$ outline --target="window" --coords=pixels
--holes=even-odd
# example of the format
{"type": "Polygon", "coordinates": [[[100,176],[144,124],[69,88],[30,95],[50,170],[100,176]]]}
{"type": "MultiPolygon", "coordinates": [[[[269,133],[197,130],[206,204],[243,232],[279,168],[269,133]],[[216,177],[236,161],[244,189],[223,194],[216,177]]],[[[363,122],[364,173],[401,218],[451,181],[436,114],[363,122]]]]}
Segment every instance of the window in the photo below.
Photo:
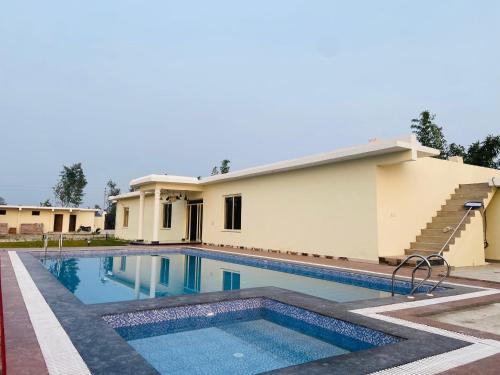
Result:
{"type": "Polygon", "coordinates": [[[225,197],[225,223],[224,228],[231,230],[241,230],[241,216],[242,198],[239,194],[234,196],[229,196],[225,197]]]}
{"type": "Polygon", "coordinates": [[[170,262],[168,258],[161,258],[160,271],[160,283],[164,285],[168,285],[169,281],[169,266],[170,262]]]}
{"type": "Polygon", "coordinates": [[[124,272],[126,269],[126,256],[121,256],[120,269],[121,272],[124,272]]]}
{"type": "Polygon", "coordinates": [[[38,210],[34,211],[32,211],[32,216],[39,216],[40,215],[40,211],[38,210]]]}
{"type": "Polygon", "coordinates": [[[223,289],[224,291],[229,290],[236,290],[240,289],[240,276],[239,272],[229,271],[223,270],[223,289]]]}
{"type": "Polygon", "coordinates": [[[4,209],[0,209],[0,215],[6,215],[6,210],[4,209]]]}
{"type": "Polygon", "coordinates": [[[128,227],[129,219],[129,209],[128,207],[124,207],[123,212],[123,227],[128,227]]]}
{"type": "Polygon", "coordinates": [[[163,207],[163,228],[168,229],[172,228],[171,227],[172,217],[172,204],[170,203],[166,203],[163,207]]]}

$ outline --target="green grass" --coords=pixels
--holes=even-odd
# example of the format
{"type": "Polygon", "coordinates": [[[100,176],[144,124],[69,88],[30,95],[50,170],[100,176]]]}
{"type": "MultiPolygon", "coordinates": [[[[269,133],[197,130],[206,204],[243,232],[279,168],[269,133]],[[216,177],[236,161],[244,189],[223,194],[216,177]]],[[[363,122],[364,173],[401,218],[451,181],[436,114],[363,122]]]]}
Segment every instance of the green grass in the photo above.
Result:
{"type": "MultiPolygon", "coordinates": [[[[110,238],[111,239],[92,239],[89,245],[86,240],[63,240],[63,247],[85,247],[89,246],[93,247],[100,246],[116,246],[125,245],[129,243],[129,241],[122,240],[110,238]]],[[[44,243],[40,240],[36,241],[0,242],[0,248],[42,248],[44,243]]],[[[58,241],[49,241],[48,244],[49,247],[58,247],[58,241]]]]}

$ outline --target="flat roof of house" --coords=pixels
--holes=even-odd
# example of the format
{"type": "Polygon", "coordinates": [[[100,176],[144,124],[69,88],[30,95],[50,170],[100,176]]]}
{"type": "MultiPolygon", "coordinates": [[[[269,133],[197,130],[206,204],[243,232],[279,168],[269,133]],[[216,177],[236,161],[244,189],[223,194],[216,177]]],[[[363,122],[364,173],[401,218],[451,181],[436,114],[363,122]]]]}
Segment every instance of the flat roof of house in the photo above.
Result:
{"type": "Polygon", "coordinates": [[[12,209],[25,210],[23,209],[30,210],[41,210],[62,211],[71,211],[69,212],[78,211],[89,211],[96,212],[100,210],[96,209],[87,208],[71,207],[54,207],[38,206],[16,205],[0,205],[0,209],[12,209]]]}
{"type": "MultiPolygon", "coordinates": [[[[390,140],[381,140],[375,139],[366,144],[343,148],[324,153],[253,167],[218,175],[198,178],[194,177],[153,174],[134,179],[130,182],[130,186],[134,187],[154,183],[168,183],[194,185],[202,185],[263,175],[283,172],[317,166],[327,164],[388,154],[405,151],[412,151],[415,158],[420,157],[437,156],[440,152],[439,150],[421,145],[416,139],[415,134],[404,137],[390,140]]],[[[110,199],[120,199],[138,196],[139,192],[132,192],[110,197],[110,199]]]]}

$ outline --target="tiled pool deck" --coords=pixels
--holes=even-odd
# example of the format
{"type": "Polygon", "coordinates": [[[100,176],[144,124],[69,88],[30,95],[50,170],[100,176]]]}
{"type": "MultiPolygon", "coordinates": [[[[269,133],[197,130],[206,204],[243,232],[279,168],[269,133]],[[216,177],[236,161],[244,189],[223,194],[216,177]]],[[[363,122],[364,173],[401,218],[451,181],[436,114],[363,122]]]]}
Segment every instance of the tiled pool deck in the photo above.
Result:
{"type": "MultiPolygon", "coordinates": [[[[467,286],[455,285],[453,289],[442,291],[433,298],[420,296],[411,301],[404,297],[398,297],[343,303],[334,302],[277,288],[258,288],[227,292],[217,292],[147,300],[139,300],[98,305],[84,305],[79,301],[45,270],[37,259],[29,254],[30,250],[18,250],[19,260],[28,272],[48,305],[91,373],[96,374],[132,373],[137,374],[156,374],[157,372],[104,322],[102,316],[134,312],[138,311],[251,298],[268,298],[286,304],[309,310],[325,316],[354,323],[405,339],[398,343],[312,362],[274,371],[282,374],[345,373],[362,374],[376,372],[396,374],[420,373],[425,370],[429,373],[497,373],[500,363],[500,336],[444,323],[431,319],[433,314],[475,305],[480,305],[500,301],[500,284],[492,282],[474,281],[450,278],[448,281],[467,286]]],[[[4,251],[0,253],[4,327],[5,331],[6,365],[9,373],[16,374],[51,373],[69,373],[63,358],[47,359],[47,349],[38,343],[44,335],[32,326],[37,324],[29,317],[34,311],[32,307],[26,308],[26,295],[20,290],[27,287],[19,279],[19,264],[11,263],[16,257],[4,251]],[[61,359],[63,363],[56,364],[56,370],[46,363],[58,363],[61,359]]],[[[391,274],[393,267],[381,265],[288,255],[227,248],[212,248],[201,246],[205,249],[332,267],[339,267],[372,274],[391,274]]],[[[133,247],[127,247],[119,253],[133,253],[139,249],[133,247]]],[[[168,251],[169,247],[153,248],[147,247],[149,253],[160,249],[168,251]]],[[[82,373],[79,368],[72,373],[82,373]]],[[[93,247],[91,251],[101,251],[93,247]]]]}

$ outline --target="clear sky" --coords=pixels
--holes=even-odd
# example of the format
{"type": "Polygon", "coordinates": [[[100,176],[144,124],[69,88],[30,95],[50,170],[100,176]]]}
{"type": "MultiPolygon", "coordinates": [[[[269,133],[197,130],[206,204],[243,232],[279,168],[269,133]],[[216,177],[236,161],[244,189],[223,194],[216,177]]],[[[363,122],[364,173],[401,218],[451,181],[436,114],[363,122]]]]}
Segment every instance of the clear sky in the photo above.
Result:
{"type": "Polygon", "coordinates": [[[125,190],[131,178],[153,173],[204,176],[222,159],[229,158],[235,169],[331,150],[338,147],[367,142],[372,137],[395,137],[409,132],[410,119],[426,108],[434,112],[449,141],[467,144],[490,133],[500,134],[500,1],[337,1],[329,0],[203,1],[131,0],[41,1],[5,0],[0,7],[0,193],[10,204],[36,204],[52,196],[52,189],[62,165],[82,162],[88,181],[85,205],[102,204],[104,185],[111,177],[125,190]]]}

